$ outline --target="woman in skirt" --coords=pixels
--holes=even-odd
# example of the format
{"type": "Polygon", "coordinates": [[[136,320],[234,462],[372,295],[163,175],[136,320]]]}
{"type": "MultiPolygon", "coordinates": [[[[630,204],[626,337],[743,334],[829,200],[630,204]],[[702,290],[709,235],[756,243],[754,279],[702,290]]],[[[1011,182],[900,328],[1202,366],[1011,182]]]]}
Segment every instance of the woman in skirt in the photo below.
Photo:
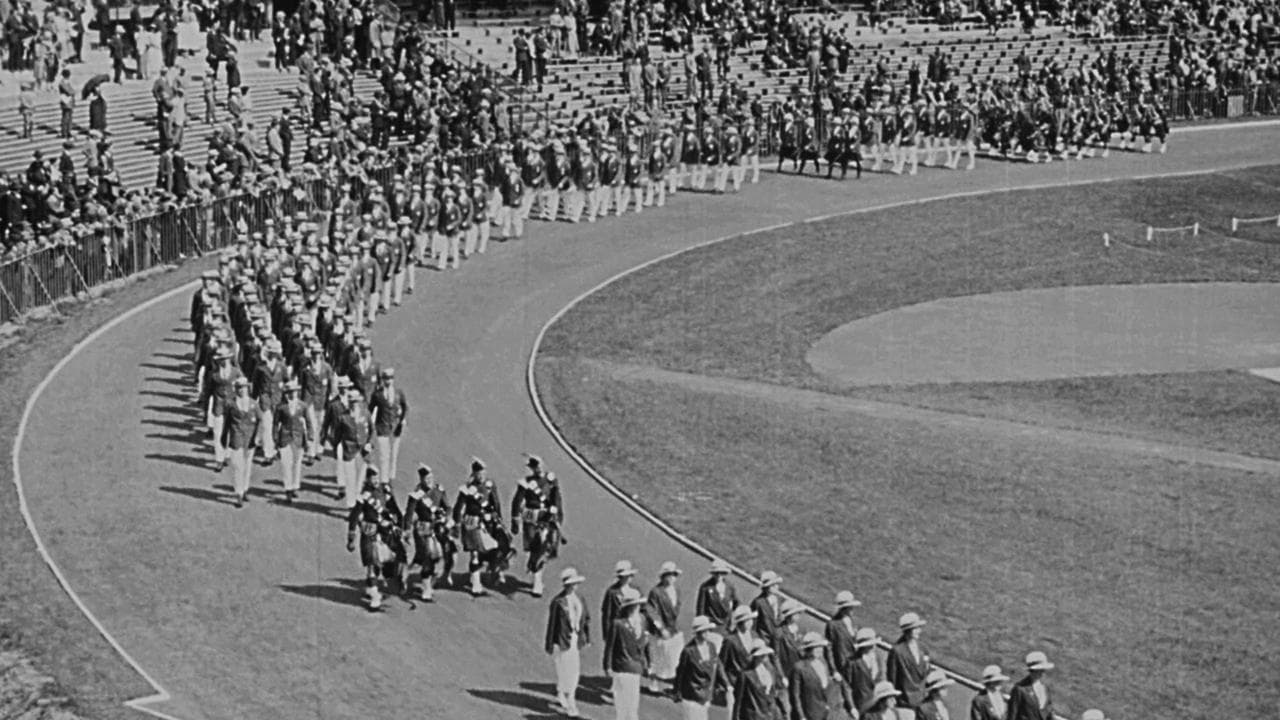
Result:
{"type": "Polygon", "coordinates": [[[651,664],[649,679],[649,689],[654,692],[660,692],[659,683],[669,683],[674,687],[677,666],[684,646],[684,636],[677,626],[681,607],[681,597],[675,582],[681,572],[674,562],[668,561],[662,564],[659,571],[659,583],[648,592],[646,614],[649,620],[652,643],[650,654],[651,664]]]}

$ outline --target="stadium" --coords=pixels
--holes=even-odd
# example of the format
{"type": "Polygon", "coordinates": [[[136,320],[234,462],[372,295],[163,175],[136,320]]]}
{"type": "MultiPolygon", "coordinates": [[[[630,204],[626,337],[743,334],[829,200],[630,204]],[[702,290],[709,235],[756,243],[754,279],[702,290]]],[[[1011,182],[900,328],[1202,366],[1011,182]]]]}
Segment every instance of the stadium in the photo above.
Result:
{"type": "Polygon", "coordinates": [[[1265,648],[1277,609],[1274,428],[1280,359],[1272,302],[1280,299],[1280,130],[1273,4],[876,4],[422,3],[149,5],[134,13],[70,4],[9,8],[0,103],[11,108],[0,143],[0,431],[12,444],[0,491],[0,718],[73,718],[704,718],[825,720],[974,717],[1016,720],[1271,715],[1278,698],[1265,648]],[[869,676],[829,645],[844,624],[868,632],[869,676]],[[703,593],[728,583],[737,593],[722,618],[703,593]],[[702,697],[695,666],[710,641],[712,674],[702,697]]]}

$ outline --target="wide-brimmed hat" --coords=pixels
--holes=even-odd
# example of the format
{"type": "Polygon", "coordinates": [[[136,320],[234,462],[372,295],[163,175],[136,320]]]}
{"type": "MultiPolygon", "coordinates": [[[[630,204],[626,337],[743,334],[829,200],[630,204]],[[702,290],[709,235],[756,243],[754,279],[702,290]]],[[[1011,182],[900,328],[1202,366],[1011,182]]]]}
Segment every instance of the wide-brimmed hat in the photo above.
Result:
{"type": "Polygon", "coordinates": [[[885,698],[896,697],[900,695],[899,691],[889,681],[879,681],[874,687],[872,694],[862,708],[862,712],[867,712],[877,703],[885,698]]]}
{"type": "Polygon", "coordinates": [[[710,631],[716,629],[716,624],[704,615],[699,615],[693,619],[691,628],[694,633],[710,631]]]}
{"type": "Polygon", "coordinates": [[[862,606],[862,602],[855,598],[851,591],[846,590],[838,592],[835,598],[835,605],[837,609],[862,606]]]}
{"type": "Polygon", "coordinates": [[[432,469],[425,463],[420,463],[417,468],[418,476],[424,477],[429,475],[432,473],[432,469]]]}
{"type": "Polygon", "coordinates": [[[920,617],[916,612],[907,612],[900,617],[899,622],[900,629],[904,631],[915,629],[925,626],[928,623],[920,617]]]}
{"type": "Polygon", "coordinates": [[[615,577],[628,577],[636,575],[636,571],[631,562],[627,560],[620,560],[615,564],[614,573],[615,577]]]}
{"type": "Polygon", "coordinates": [[[1029,670],[1048,670],[1052,669],[1056,666],[1049,661],[1045,653],[1041,651],[1032,651],[1025,657],[1025,662],[1029,670]]]}
{"type": "Polygon", "coordinates": [[[659,575],[660,577],[668,575],[680,575],[682,572],[675,562],[671,561],[666,561],[661,564],[659,571],[659,575]]]}
{"type": "Polygon", "coordinates": [[[533,469],[540,467],[542,461],[540,457],[536,455],[529,455],[528,459],[526,464],[528,468],[533,469]]]}
{"type": "Polygon", "coordinates": [[[715,559],[711,564],[710,569],[710,573],[715,574],[730,574],[732,570],[728,563],[721,559],[715,559]]]}
{"type": "Polygon", "coordinates": [[[750,653],[752,657],[762,657],[774,654],[774,650],[763,640],[758,640],[751,646],[750,653]]]}
{"type": "Polygon", "coordinates": [[[789,599],[783,602],[779,610],[779,618],[786,619],[801,612],[805,609],[802,604],[794,600],[789,599]]]}
{"type": "Polygon", "coordinates": [[[620,596],[620,608],[625,608],[644,603],[644,598],[638,590],[629,587],[624,589],[620,596]]]}
{"type": "Polygon", "coordinates": [[[574,567],[570,567],[563,570],[560,575],[561,582],[565,585],[571,585],[580,583],[584,581],[585,577],[578,573],[578,572],[574,567]]]}
{"type": "Polygon", "coordinates": [[[925,690],[928,692],[955,684],[953,680],[947,676],[945,672],[936,668],[925,676],[925,690]]]}
{"type": "Polygon", "coordinates": [[[1098,709],[1088,709],[1082,713],[1081,720],[1107,720],[1107,719],[1103,711],[1098,709]]]}
{"type": "Polygon", "coordinates": [[[981,681],[985,685],[1007,681],[1011,678],[1004,674],[999,665],[989,665],[983,669],[981,681]]]}
{"type": "Polygon", "coordinates": [[[879,642],[879,638],[873,628],[865,627],[857,630],[854,636],[854,645],[855,649],[859,649],[876,646],[879,642]]]}
{"type": "Polygon", "coordinates": [[[751,608],[745,605],[739,605],[731,612],[731,622],[738,623],[748,620],[754,620],[755,614],[751,608]]]}
{"type": "Polygon", "coordinates": [[[817,632],[808,632],[803,637],[801,641],[801,650],[808,650],[819,647],[825,647],[831,644],[817,632]]]}
{"type": "Polygon", "coordinates": [[[773,587],[781,584],[782,579],[775,571],[767,570],[761,574],[759,584],[762,589],[764,588],[773,587]]]}

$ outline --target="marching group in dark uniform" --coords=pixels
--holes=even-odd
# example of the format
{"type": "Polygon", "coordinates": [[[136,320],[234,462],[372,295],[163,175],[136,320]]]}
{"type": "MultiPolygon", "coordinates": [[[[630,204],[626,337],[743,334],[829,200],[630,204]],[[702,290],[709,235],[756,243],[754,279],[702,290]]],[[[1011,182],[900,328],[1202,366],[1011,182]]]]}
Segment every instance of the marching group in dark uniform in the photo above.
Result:
{"type": "Polygon", "coordinates": [[[1088,87],[1050,91],[1039,85],[1025,84],[1018,88],[997,81],[982,84],[961,94],[954,86],[930,88],[915,93],[893,90],[857,95],[826,113],[804,97],[786,102],[777,109],[778,172],[789,159],[793,172],[804,173],[811,162],[816,173],[825,159],[828,178],[838,169],[843,180],[852,164],[859,179],[867,162],[869,171],[916,174],[920,165],[952,169],[973,169],[979,152],[1004,160],[1020,158],[1032,163],[1108,156],[1111,149],[1166,152],[1169,126],[1162,107],[1145,94],[1129,99],[1088,87]]]}

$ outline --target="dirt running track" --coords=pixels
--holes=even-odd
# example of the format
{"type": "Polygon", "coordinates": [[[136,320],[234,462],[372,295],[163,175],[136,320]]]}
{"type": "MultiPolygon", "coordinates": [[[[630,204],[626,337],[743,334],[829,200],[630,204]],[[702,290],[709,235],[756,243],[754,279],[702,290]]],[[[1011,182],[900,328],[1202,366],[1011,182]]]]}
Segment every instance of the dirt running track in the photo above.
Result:
{"type": "MultiPolygon", "coordinates": [[[[33,407],[17,463],[32,519],[52,557],[92,614],[172,699],[149,707],[168,716],[189,719],[404,717],[475,718],[547,718],[553,671],[541,648],[546,603],[519,593],[476,600],[452,591],[414,609],[395,599],[377,616],[361,610],[358,560],[346,553],[335,501],[309,490],[294,507],[273,504],[261,495],[239,512],[224,501],[229,478],[208,470],[209,450],[196,447],[184,319],[189,293],[185,292],[141,310],[88,345],[57,374],[33,407]]],[[[453,274],[425,272],[407,306],[380,320],[373,334],[378,359],[396,366],[413,408],[402,465],[428,460],[453,493],[472,454],[487,459],[507,501],[524,452],[541,454],[566,485],[570,543],[553,572],[571,562],[589,576],[585,591],[594,609],[615,559],[629,557],[640,567],[646,589],[659,562],[672,558],[685,568],[686,615],[707,562],[654,529],[592,481],[557,448],[531,408],[525,385],[526,363],[535,335],[554,312],[607,277],[668,252],[764,226],[925,196],[1227,167],[1274,161],[1280,153],[1276,127],[1254,127],[1179,134],[1169,156],[1126,156],[1046,167],[983,162],[972,174],[924,170],[919,178],[872,176],[859,183],[767,177],[740,195],[713,199],[682,194],[664,209],[589,226],[533,224],[529,240],[495,247],[453,274]]],[[[677,717],[673,704],[645,699],[643,717],[677,717]]],[[[581,704],[590,718],[612,716],[588,688],[581,704]]],[[[599,676],[598,643],[584,657],[584,674],[599,676]]],[[[270,488],[279,471],[257,468],[254,485],[270,488]]],[[[333,471],[328,461],[309,474],[326,482],[333,471]]],[[[397,491],[406,492],[410,473],[402,468],[397,491]]],[[[757,572],[751,558],[729,558],[757,572]]]]}

